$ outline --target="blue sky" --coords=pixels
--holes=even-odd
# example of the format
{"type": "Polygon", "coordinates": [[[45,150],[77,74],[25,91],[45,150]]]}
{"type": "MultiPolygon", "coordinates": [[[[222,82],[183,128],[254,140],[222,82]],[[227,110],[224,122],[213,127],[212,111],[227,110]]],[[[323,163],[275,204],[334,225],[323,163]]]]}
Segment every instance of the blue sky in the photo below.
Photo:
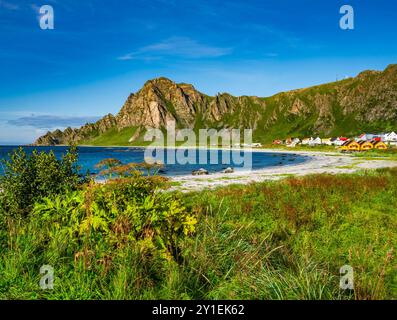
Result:
{"type": "Polygon", "coordinates": [[[68,123],[76,127],[110,112],[117,113],[129,94],[139,89],[146,80],[164,75],[177,82],[189,82],[202,92],[213,95],[219,92],[229,92],[236,95],[268,96],[279,92],[332,81],[348,76],[353,76],[365,69],[384,69],[388,64],[397,63],[397,5],[394,0],[266,0],[112,0],[42,0],[0,0],[0,144],[31,143],[37,136],[55,128],[64,128],[68,123]],[[55,30],[40,30],[38,8],[46,4],[52,5],[55,13],[55,30]],[[339,27],[340,7],[345,4],[352,5],[355,11],[355,30],[343,30],[339,27]]]}

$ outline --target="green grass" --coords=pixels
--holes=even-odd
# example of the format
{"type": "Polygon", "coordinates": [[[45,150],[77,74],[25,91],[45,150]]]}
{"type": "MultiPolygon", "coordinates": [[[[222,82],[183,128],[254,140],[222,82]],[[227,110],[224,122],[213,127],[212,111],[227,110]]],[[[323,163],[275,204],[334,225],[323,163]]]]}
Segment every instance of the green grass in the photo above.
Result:
{"type": "Polygon", "coordinates": [[[169,186],[172,187],[179,187],[183,186],[183,183],[179,181],[172,181],[168,182],[169,186]]]}
{"type": "Polygon", "coordinates": [[[81,239],[78,234],[62,246],[64,235],[56,232],[51,236],[58,241],[43,242],[43,226],[24,221],[9,221],[0,234],[2,253],[0,259],[0,299],[392,299],[397,297],[397,261],[395,253],[397,246],[397,169],[383,169],[375,171],[363,171],[349,175],[316,175],[298,178],[292,177],[279,181],[223,187],[213,190],[179,195],[189,213],[197,217],[196,233],[180,243],[181,255],[179,261],[164,259],[134,242],[124,247],[115,233],[108,240],[115,241],[114,247],[106,251],[99,233],[82,249],[81,239]],[[39,287],[39,266],[50,263],[55,269],[55,289],[43,292],[39,287]],[[339,289],[339,268],[345,264],[354,267],[354,291],[348,292],[339,289]],[[75,257],[78,253],[87,259],[88,263],[75,257]]]}
{"type": "Polygon", "coordinates": [[[387,150],[374,150],[376,149],[370,150],[365,152],[355,153],[353,155],[358,158],[362,158],[364,160],[397,160],[397,148],[391,148],[387,150]]]}
{"type": "Polygon", "coordinates": [[[130,138],[132,137],[137,129],[136,127],[128,127],[130,128],[125,128],[118,131],[117,128],[113,128],[106,132],[92,139],[80,142],[81,145],[100,146],[121,146],[136,145],[136,142],[132,143],[129,143],[130,138]]]}

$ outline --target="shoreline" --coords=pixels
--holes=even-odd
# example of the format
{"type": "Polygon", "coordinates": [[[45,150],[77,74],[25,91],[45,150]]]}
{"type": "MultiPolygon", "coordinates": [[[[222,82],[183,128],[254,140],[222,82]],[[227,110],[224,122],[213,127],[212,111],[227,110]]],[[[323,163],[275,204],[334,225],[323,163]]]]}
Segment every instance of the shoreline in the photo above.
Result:
{"type": "Polygon", "coordinates": [[[274,181],[293,176],[302,176],[314,174],[351,174],[361,170],[372,170],[386,168],[397,167],[397,161],[386,159],[372,159],[370,160],[334,152],[306,151],[279,150],[275,149],[257,150],[253,151],[269,153],[295,154],[310,157],[307,161],[297,164],[291,164],[280,167],[270,167],[261,169],[246,171],[237,171],[228,174],[222,173],[215,173],[208,175],[200,176],[184,175],[170,178],[171,182],[178,184],[170,189],[184,192],[199,191],[205,189],[211,189],[234,184],[245,184],[269,181],[274,181]]]}
{"type": "MultiPolygon", "coordinates": [[[[242,148],[234,147],[228,148],[205,146],[164,146],[155,148],[171,149],[182,148],[186,149],[209,150],[217,150],[238,151],[260,153],[285,154],[294,154],[309,157],[305,162],[297,164],[291,164],[280,166],[274,166],[261,169],[236,171],[232,173],[223,173],[219,172],[201,176],[185,175],[168,177],[173,185],[170,190],[178,190],[184,192],[199,191],[205,189],[210,189],[233,184],[244,184],[268,181],[273,181],[292,176],[301,176],[313,174],[324,174],[322,173],[335,174],[342,173],[347,174],[356,172],[360,170],[369,170],[392,167],[397,167],[397,161],[388,159],[368,159],[357,157],[347,154],[343,154],[337,151],[319,151],[285,150],[269,148],[269,149],[246,147],[242,148]]],[[[137,148],[146,149],[153,146],[87,146],[81,145],[77,147],[119,148],[137,148]]],[[[54,146],[57,147],[67,147],[65,146],[54,146]]]]}

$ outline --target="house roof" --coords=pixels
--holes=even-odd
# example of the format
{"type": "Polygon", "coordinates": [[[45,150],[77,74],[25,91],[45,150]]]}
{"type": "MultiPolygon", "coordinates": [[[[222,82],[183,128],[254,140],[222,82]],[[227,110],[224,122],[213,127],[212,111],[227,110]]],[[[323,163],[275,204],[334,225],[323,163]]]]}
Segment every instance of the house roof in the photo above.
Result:
{"type": "Polygon", "coordinates": [[[386,144],[380,140],[372,140],[371,143],[375,146],[379,144],[386,144]]]}
{"type": "Polygon", "coordinates": [[[351,144],[355,144],[353,143],[358,144],[360,144],[354,140],[349,140],[345,142],[345,144],[344,142],[342,146],[347,146],[351,144]]]}

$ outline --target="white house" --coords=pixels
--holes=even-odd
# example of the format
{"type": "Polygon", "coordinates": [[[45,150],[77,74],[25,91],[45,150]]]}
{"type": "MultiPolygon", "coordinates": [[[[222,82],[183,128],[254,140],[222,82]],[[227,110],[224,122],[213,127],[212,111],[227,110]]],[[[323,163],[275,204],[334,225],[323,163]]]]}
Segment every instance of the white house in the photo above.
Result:
{"type": "Polygon", "coordinates": [[[301,143],[301,140],[298,138],[292,138],[294,139],[290,139],[290,143],[286,144],[287,147],[297,147],[295,146],[301,143]]]}
{"type": "Polygon", "coordinates": [[[301,140],[298,138],[294,138],[292,141],[292,143],[296,145],[301,143],[301,140]]]}
{"type": "Polygon", "coordinates": [[[383,135],[383,140],[386,144],[397,145],[397,134],[394,132],[390,132],[392,133],[387,133],[383,135]]]}
{"type": "Polygon", "coordinates": [[[341,146],[349,140],[348,138],[343,137],[339,137],[337,138],[332,140],[332,144],[336,146],[341,146]]]}
{"type": "Polygon", "coordinates": [[[322,143],[322,139],[319,137],[318,137],[314,139],[312,137],[310,142],[309,140],[309,146],[314,146],[323,144],[322,143]]]}
{"type": "Polygon", "coordinates": [[[330,138],[326,138],[322,139],[322,144],[324,145],[331,146],[332,144],[332,139],[330,138]]]}
{"type": "Polygon", "coordinates": [[[303,145],[307,145],[311,146],[320,145],[322,144],[322,142],[321,138],[317,137],[317,138],[310,137],[312,138],[306,138],[301,141],[302,146],[303,145]]]}

